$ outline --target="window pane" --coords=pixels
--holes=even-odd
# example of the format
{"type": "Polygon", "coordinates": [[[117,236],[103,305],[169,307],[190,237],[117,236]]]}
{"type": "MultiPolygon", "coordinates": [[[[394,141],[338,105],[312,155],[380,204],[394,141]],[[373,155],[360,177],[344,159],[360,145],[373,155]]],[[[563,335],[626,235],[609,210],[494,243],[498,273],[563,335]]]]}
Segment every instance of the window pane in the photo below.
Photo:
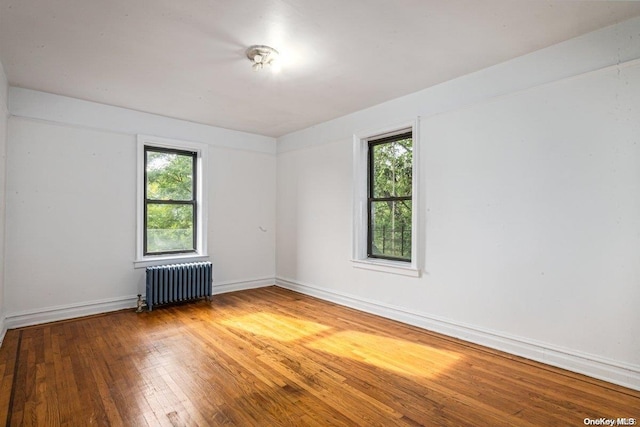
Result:
{"type": "Polygon", "coordinates": [[[193,205],[154,204],[150,203],[147,206],[147,253],[152,253],[176,251],[187,251],[194,250],[193,217],[193,205]]]}
{"type": "Polygon", "coordinates": [[[373,198],[411,196],[412,190],[412,139],[408,138],[397,141],[381,144],[371,146],[373,159],[372,164],[372,174],[373,183],[372,193],[373,198]]]}
{"type": "Polygon", "coordinates": [[[176,200],[185,201],[193,199],[193,157],[190,155],[183,155],[175,153],[170,153],[147,151],[146,175],[147,179],[145,184],[147,192],[147,198],[155,200],[176,200]]]}
{"type": "Polygon", "coordinates": [[[372,255],[391,257],[411,260],[411,235],[412,213],[412,200],[400,201],[371,202],[371,235],[372,237],[371,248],[372,255]]]}

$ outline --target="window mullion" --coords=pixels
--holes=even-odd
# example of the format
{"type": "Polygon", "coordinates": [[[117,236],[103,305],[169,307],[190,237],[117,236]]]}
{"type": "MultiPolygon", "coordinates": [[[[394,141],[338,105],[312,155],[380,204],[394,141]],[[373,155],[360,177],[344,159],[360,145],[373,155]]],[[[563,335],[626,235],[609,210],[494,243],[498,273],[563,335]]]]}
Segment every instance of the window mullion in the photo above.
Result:
{"type": "Polygon", "coordinates": [[[372,197],[368,199],[374,202],[391,201],[396,201],[411,200],[413,196],[399,196],[395,197],[380,197],[378,198],[372,197]]]}
{"type": "Polygon", "coordinates": [[[195,205],[196,204],[196,200],[173,200],[153,199],[147,199],[146,201],[147,203],[156,204],[191,204],[195,205]]]}

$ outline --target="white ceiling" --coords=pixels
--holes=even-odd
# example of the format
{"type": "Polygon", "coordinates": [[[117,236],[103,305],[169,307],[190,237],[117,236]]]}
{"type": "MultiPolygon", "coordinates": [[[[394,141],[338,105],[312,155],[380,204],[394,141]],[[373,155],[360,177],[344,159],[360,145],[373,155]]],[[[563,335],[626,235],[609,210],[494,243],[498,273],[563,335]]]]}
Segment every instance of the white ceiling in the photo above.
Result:
{"type": "Polygon", "coordinates": [[[11,85],[227,128],[276,137],[446,81],[620,21],[640,15],[640,2],[506,0],[159,0],[0,0],[0,56],[11,85]],[[250,44],[268,44],[281,51],[283,67],[281,73],[253,72],[244,52],[250,44]]]}

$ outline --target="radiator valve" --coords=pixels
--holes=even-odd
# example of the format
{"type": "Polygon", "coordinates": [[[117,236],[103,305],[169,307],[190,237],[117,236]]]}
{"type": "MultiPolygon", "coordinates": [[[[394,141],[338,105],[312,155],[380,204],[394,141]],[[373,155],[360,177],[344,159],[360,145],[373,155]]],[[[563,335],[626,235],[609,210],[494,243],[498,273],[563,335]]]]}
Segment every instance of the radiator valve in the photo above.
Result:
{"type": "Polygon", "coordinates": [[[141,294],[138,294],[137,307],[136,311],[137,313],[141,313],[146,305],[146,303],[142,298],[141,294]]]}

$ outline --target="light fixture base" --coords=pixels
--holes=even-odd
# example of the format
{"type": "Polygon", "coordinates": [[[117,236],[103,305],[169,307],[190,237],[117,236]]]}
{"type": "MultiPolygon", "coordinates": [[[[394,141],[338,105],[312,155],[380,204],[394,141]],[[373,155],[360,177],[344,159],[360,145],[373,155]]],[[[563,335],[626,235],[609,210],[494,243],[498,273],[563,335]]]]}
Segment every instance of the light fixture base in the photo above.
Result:
{"type": "Polygon", "coordinates": [[[277,50],[269,46],[263,45],[253,45],[247,48],[246,53],[247,58],[253,63],[253,70],[259,70],[267,66],[271,65],[274,60],[276,60],[279,54],[277,50]]]}

